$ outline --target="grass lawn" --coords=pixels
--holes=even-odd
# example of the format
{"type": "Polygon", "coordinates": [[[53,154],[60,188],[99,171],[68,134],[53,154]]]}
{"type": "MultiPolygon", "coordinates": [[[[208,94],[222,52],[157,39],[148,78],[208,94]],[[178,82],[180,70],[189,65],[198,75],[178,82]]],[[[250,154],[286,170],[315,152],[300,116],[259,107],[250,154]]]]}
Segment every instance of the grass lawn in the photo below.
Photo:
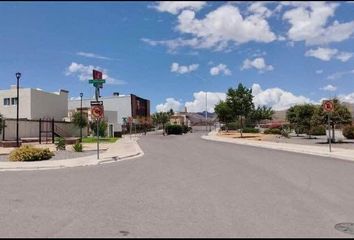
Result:
{"type": "MultiPolygon", "coordinates": [[[[100,137],[99,140],[101,142],[108,143],[112,143],[116,142],[119,138],[110,137],[112,138],[104,137],[100,137]]],[[[97,143],[97,137],[86,137],[82,139],[82,143],[97,143]]]]}

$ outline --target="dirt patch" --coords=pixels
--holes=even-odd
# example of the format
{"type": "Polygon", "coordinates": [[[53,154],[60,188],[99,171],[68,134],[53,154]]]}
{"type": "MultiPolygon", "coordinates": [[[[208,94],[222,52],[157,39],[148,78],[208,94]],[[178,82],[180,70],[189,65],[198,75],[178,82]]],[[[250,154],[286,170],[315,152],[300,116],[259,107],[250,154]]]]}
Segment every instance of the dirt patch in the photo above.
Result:
{"type": "MultiPolygon", "coordinates": [[[[275,139],[280,136],[278,135],[269,134],[257,133],[243,133],[242,135],[243,135],[242,139],[246,139],[258,141],[270,141],[275,139]]],[[[229,138],[241,138],[241,135],[238,131],[231,131],[225,132],[227,131],[222,131],[217,134],[217,136],[219,136],[229,138]]]]}

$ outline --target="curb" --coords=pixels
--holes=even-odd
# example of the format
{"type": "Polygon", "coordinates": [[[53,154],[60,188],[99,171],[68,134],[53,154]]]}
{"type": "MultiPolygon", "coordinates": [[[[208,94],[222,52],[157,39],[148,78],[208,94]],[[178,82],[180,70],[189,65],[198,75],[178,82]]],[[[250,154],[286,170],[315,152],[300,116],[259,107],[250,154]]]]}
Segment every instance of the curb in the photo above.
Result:
{"type": "MultiPolygon", "coordinates": [[[[76,167],[92,166],[110,163],[118,162],[120,161],[132,159],[140,157],[144,155],[144,153],[139,146],[137,142],[138,141],[134,141],[136,145],[135,150],[136,153],[128,155],[122,156],[120,157],[119,155],[115,156],[107,157],[102,159],[96,159],[96,157],[88,156],[90,157],[81,157],[84,158],[88,158],[83,160],[83,162],[75,164],[69,162],[72,160],[81,159],[79,158],[61,160],[57,160],[55,161],[60,161],[61,164],[50,166],[40,166],[42,162],[47,163],[51,160],[47,160],[38,162],[39,166],[32,166],[2,167],[0,163],[0,172],[9,171],[20,171],[43,170],[51,170],[76,167]],[[65,162],[66,160],[66,164],[62,164],[65,162]]],[[[31,162],[25,162],[27,163],[23,163],[23,166],[24,165],[31,162]]],[[[36,162],[32,162],[30,163],[34,163],[36,162]]]]}
{"type": "Polygon", "coordinates": [[[215,138],[215,134],[214,137],[212,133],[207,136],[201,136],[201,138],[210,141],[224,142],[229,143],[243,145],[255,147],[259,147],[264,148],[276,150],[285,151],[297,153],[313,155],[330,158],[334,158],[353,162],[354,161],[354,157],[352,157],[354,154],[350,156],[347,156],[337,155],[334,153],[329,153],[322,152],[324,153],[315,152],[310,150],[298,149],[292,149],[288,147],[284,146],[279,146],[273,145],[275,146],[269,146],[265,145],[255,144],[251,142],[245,142],[246,140],[243,142],[237,142],[231,141],[227,139],[222,139],[222,137],[215,138]]]}

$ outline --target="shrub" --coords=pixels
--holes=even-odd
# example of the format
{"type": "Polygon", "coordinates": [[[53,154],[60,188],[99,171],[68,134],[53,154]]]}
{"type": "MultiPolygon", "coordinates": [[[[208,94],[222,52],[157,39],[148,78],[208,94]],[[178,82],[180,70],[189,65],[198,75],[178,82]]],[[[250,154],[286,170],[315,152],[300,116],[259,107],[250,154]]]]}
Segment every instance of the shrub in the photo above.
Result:
{"type": "Polygon", "coordinates": [[[65,150],[66,148],[66,146],[65,139],[61,137],[57,138],[56,138],[55,142],[56,148],[58,150],[65,150]]]}
{"type": "Polygon", "coordinates": [[[227,123],[225,127],[226,129],[231,130],[237,130],[241,128],[240,124],[237,122],[230,122],[232,123],[227,123]]]}
{"type": "Polygon", "coordinates": [[[83,147],[81,143],[78,141],[73,145],[73,148],[76,153],[77,152],[82,152],[83,151],[83,147]]]}
{"type": "Polygon", "coordinates": [[[166,127],[166,131],[167,135],[173,134],[176,135],[181,135],[183,133],[183,129],[182,126],[178,125],[167,125],[166,127]]]}
{"type": "Polygon", "coordinates": [[[48,148],[44,149],[32,147],[33,146],[26,145],[12,151],[9,156],[9,160],[12,161],[34,161],[47,160],[51,158],[54,154],[48,148]]]}
{"type": "Polygon", "coordinates": [[[322,135],[326,135],[326,128],[323,126],[319,125],[319,126],[312,127],[309,132],[309,135],[320,136],[322,135]]]}
{"type": "Polygon", "coordinates": [[[183,133],[188,133],[189,131],[189,127],[185,125],[182,125],[182,129],[183,133]]]}
{"type": "Polygon", "coordinates": [[[281,135],[286,138],[289,138],[289,133],[287,129],[282,129],[281,131],[281,135]]]}
{"type": "Polygon", "coordinates": [[[253,128],[243,128],[242,131],[244,133],[259,133],[260,132],[259,129],[253,128]]]}
{"type": "Polygon", "coordinates": [[[280,135],[281,134],[281,130],[277,128],[268,128],[270,129],[266,129],[264,132],[264,134],[276,134],[280,135]]]}
{"type": "Polygon", "coordinates": [[[342,132],[343,136],[344,136],[348,139],[354,139],[354,126],[347,126],[343,128],[342,132]]]}

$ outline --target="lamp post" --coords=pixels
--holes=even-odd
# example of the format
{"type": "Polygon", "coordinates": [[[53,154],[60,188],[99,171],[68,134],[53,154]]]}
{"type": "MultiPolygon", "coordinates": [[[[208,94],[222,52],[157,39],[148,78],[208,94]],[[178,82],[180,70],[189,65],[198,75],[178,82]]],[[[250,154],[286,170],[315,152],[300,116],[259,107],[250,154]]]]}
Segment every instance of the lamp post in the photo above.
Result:
{"type": "Polygon", "coordinates": [[[80,123],[81,121],[80,128],[80,142],[82,142],[82,121],[83,123],[82,118],[82,101],[83,93],[80,93],[80,123]]]}
{"type": "Polygon", "coordinates": [[[21,77],[21,73],[19,72],[16,73],[17,83],[17,104],[16,102],[17,107],[17,111],[16,126],[16,139],[17,147],[19,147],[19,80],[21,77]]]}

